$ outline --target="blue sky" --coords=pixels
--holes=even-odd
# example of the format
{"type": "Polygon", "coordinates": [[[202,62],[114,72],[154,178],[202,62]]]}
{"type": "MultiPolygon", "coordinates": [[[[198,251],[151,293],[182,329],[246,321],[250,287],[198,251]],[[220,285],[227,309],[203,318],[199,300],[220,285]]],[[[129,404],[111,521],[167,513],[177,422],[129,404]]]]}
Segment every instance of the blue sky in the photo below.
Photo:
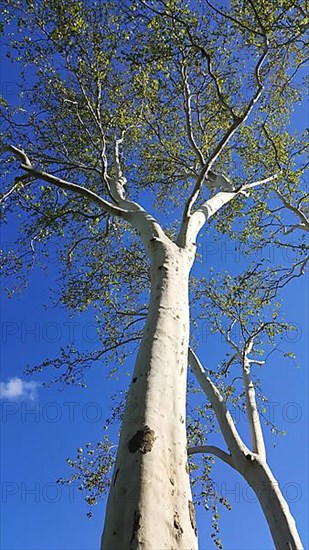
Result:
{"type": "MultiPolygon", "coordinates": [[[[94,343],[93,316],[89,313],[71,318],[62,310],[43,307],[50,302],[51,290],[56,284],[56,266],[50,263],[45,271],[33,270],[28,287],[21,295],[8,299],[3,291],[1,299],[1,503],[1,549],[6,550],[92,550],[97,549],[104,517],[104,501],[98,505],[91,520],[86,517],[88,509],[76,486],[60,486],[56,484],[57,478],[71,474],[65,462],[66,458],[75,456],[76,449],[88,442],[102,439],[104,421],[109,414],[111,402],[110,396],[128,382],[126,374],[120,374],[118,379],[109,379],[107,373],[98,365],[88,372],[88,389],[65,388],[61,391],[55,386],[42,388],[43,376],[26,377],[23,370],[27,364],[33,365],[54,354],[74,338],[81,350],[94,343]]],[[[297,361],[282,361],[279,355],[263,373],[264,388],[270,399],[270,410],[276,423],[288,434],[284,437],[275,438],[266,430],[269,463],[280,484],[295,517],[306,548],[309,544],[307,528],[308,510],[308,372],[307,368],[308,350],[307,316],[308,292],[307,280],[303,278],[284,291],[284,308],[287,320],[297,326],[297,331],[286,338],[286,344],[297,356],[297,361]]],[[[218,463],[213,474],[223,494],[229,498],[233,508],[231,512],[221,511],[221,537],[225,548],[231,550],[267,550],[273,547],[266,523],[256,500],[239,476],[226,466],[218,463]]],[[[202,269],[212,263],[219,271],[244,260],[224,240],[208,249],[201,235],[202,269]]],[[[18,85],[14,70],[4,62],[1,77],[2,94],[15,101],[18,85]]],[[[210,529],[210,515],[197,508],[201,550],[213,547],[209,537],[210,529]]],[[[207,354],[208,361],[215,357],[215,351],[205,339],[205,331],[201,325],[198,335],[200,353],[207,354]]],[[[10,225],[3,228],[1,238],[4,245],[12,240],[17,223],[13,218],[10,225]]],[[[239,428],[246,438],[246,423],[243,419],[239,428]]],[[[297,121],[306,114],[303,107],[302,115],[298,112],[297,121]]],[[[213,442],[220,443],[219,434],[213,442]]]]}

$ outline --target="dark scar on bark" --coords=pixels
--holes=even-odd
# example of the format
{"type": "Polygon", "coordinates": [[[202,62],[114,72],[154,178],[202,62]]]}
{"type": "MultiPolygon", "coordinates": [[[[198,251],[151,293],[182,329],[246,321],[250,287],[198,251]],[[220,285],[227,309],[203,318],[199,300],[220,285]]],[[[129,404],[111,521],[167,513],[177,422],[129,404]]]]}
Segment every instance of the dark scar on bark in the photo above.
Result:
{"type": "Polygon", "coordinates": [[[140,523],[141,516],[140,512],[136,510],[134,513],[133,526],[132,530],[132,534],[130,542],[131,545],[136,537],[137,533],[141,526],[140,523]]]}
{"type": "Polygon", "coordinates": [[[113,486],[115,486],[116,480],[119,472],[119,468],[118,467],[115,473],[113,484],[113,486]]]}
{"type": "Polygon", "coordinates": [[[146,425],[143,430],[138,430],[128,443],[129,452],[134,453],[138,450],[144,454],[151,451],[154,443],[155,437],[155,432],[146,425]]]}
{"type": "Polygon", "coordinates": [[[183,533],[183,528],[181,527],[180,520],[177,510],[174,514],[174,527],[176,531],[175,533],[175,537],[178,541],[180,539],[183,533]]]}
{"type": "Polygon", "coordinates": [[[188,503],[189,513],[191,525],[193,529],[196,536],[197,536],[197,526],[196,522],[195,509],[192,501],[189,500],[188,503]]]}

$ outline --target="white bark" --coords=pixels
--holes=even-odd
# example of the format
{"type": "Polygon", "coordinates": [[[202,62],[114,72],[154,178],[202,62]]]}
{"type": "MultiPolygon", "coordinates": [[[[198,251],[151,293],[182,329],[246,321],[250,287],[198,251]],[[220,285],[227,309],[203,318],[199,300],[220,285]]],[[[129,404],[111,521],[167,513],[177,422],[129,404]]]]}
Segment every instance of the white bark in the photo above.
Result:
{"type": "Polygon", "coordinates": [[[188,550],[197,548],[197,534],[187,464],[186,439],[186,387],[187,353],[189,331],[188,277],[192,259],[187,252],[169,241],[163,244],[155,240],[153,244],[153,259],[151,273],[151,296],[146,326],[138,355],[128,396],[125,415],[123,422],[113,478],[108,501],[104,530],[102,537],[101,550],[120,550],[139,549],[150,550],[177,549],[188,550]]]}
{"type": "Polygon", "coordinates": [[[221,449],[216,446],[210,445],[206,445],[204,446],[200,446],[192,447],[187,450],[188,455],[198,454],[202,453],[211,454],[218,457],[219,458],[223,461],[227,463],[228,465],[233,466],[233,461],[231,455],[230,455],[221,449]]]}
{"type": "Polygon", "coordinates": [[[254,384],[251,378],[250,367],[250,361],[245,352],[243,359],[243,381],[245,390],[246,404],[246,412],[249,423],[251,438],[253,452],[259,455],[262,460],[266,462],[266,452],[263,433],[257,406],[255,390],[254,384]]]}
{"type": "Polygon", "coordinates": [[[191,369],[202,389],[206,395],[214,411],[222,433],[231,455],[231,465],[234,465],[234,460],[240,459],[250,453],[249,449],[243,442],[238,432],[232,417],[220,392],[207,375],[200,362],[193,350],[189,348],[188,358],[191,369]]]}
{"type": "Polygon", "coordinates": [[[252,461],[248,461],[247,467],[241,472],[255,492],[258,498],[269,526],[275,546],[277,550],[303,550],[303,546],[293,517],[291,513],[287,502],[281,492],[278,483],[272,473],[267,463],[254,456],[252,461]]]}
{"type": "MultiPolygon", "coordinates": [[[[247,191],[260,186],[273,180],[277,179],[279,174],[275,174],[264,179],[242,185],[240,188],[233,191],[220,191],[206,201],[194,212],[189,214],[184,218],[177,241],[182,246],[190,245],[195,243],[199,232],[208,220],[213,216],[224,206],[241,194],[248,196],[247,191]]],[[[231,189],[233,186],[231,183],[231,189]]]]}
{"type": "MultiPolygon", "coordinates": [[[[207,375],[200,362],[194,353],[190,348],[188,357],[191,368],[201,387],[212,405],[223,436],[231,454],[210,445],[193,448],[188,450],[188,454],[196,454],[200,452],[205,452],[216,456],[237,470],[246,480],[255,492],[258,498],[267,521],[277,550],[303,550],[303,546],[293,517],[291,513],[287,502],[281,492],[278,483],[272,473],[265,459],[264,442],[259,420],[255,426],[257,430],[254,434],[254,440],[259,439],[258,446],[262,456],[249,450],[242,440],[238,432],[224,400],[219,391],[207,375]]],[[[254,412],[258,413],[255,407],[255,396],[251,394],[254,412]]],[[[248,384],[252,383],[249,377],[248,384]]]]}
{"type": "Polygon", "coordinates": [[[294,229],[298,228],[302,230],[309,231],[309,222],[308,215],[300,208],[300,204],[299,202],[297,206],[292,205],[277,188],[275,192],[280,199],[284,206],[286,208],[293,212],[295,216],[299,218],[300,222],[299,224],[295,224],[291,230],[286,230],[285,234],[287,234],[293,230],[294,227],[294,229]]]}

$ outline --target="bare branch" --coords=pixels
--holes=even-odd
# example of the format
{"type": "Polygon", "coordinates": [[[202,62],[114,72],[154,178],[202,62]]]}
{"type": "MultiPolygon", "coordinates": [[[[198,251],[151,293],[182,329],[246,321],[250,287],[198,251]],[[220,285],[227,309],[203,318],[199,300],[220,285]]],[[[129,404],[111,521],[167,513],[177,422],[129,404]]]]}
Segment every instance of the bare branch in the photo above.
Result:
{"type": "Polygon", "coordinates": [[[31,183],[31,177],[27,176],[28,175],[24,175],[19,177],[15,178],[15,182],[13,186],[10,188],[8,192],[4,193],[0,199],[0,204],[4,203],[9,197],[12,194],[22,188],[31,183]]]}
{"type": "MultiPolygon", "coordinates": [[[[261,80],[260,72],[268,53],[268,42],[266,36],[264,36],[265,45],[262,53],[259,58],[254,71],[257,84],[256,90],[243,112],[239,117],[235,117],[231,125],[217,145],[209,157],[200,173],[193,190],[185,206],[180,232],[177,241],[180,246],[185,246],[187,239],[187,234],[189,222],[192,215],[192,208],[198,197],[202,186],[212,168],[213,165],[223,151],[227,144],[238,129],[247,119],[256,103],[260,98],[264,89],[264,86],[261,80]]],[[[227,193],[220,207],[230,201],[237,193],[227,193]]],[[[247,184],[250,186],[257,186],[260,182],[256,182],[253,184],[247,184]]],[[[198,211],[205,211],[205,204],[203,208],[198,211]]],[[[197,231],[199,231],[203,223],[198,227],[197,231]]],[[[244,187],[240,190],[237,191],[240,192],[245,190],[244,187]]],[[[205,217],[204,223],[209,218],[205,217]]],[[[193,236],[190,236],[190,243],[193,236]]]]}
{"type": "Polygon", "coordinates": [[[252,449],[254,453],[258,454],[262,461],[266,461],[266,449],[257,404],[254,384],[251,377],[251,372],[250,363],[254,362],[248,359],[248,355],[252,350],[255,338],[265,327],[264,323],[249,339],[245,346],[242,356],[242,365],[243,379],[246,401],[246,412],[249,423],[252,443],[252,449]]]}
{"type": "MultiPolygon", "coordinates": [[[[279,190],[280,189],[276,188],[275,192],[282,202],[285,207],[291,211],[300,219],[301,223],[297,225],[293,226],[292,230],[296,229],[297,228],[307,231],[309,231],[309,221],[307,217],[302,210],[298,207],[294,206],[290,203],[288,202],[284,196],[279,190]]],[[[287,234],[292,231],[288,231],[284,234],[287,234]]]]}
{"type": "MultiPolygon", "coordinates": [[[[309,261],[309,257],[308,255],[303,259],[295,263],[289,268],[283,268],[284,273],[281,276],[275,285],[270,289],[269,296],[274,297],[279,289],[285,287],[289,282],[295,278],[301,277],[305,272],[307,264],[309,261]]],[[[284,247],[289,246],[284,243],[278,242],[277,244],[284,247]]]]}
{"type": "Polygon", "coordinates": [[[225,99],[223,95],[219,79],[215,73],[212,64],[212,60],[210,55],[203,46],[197,45],[196,46],[201,52],[202,56],[206,59],[207,63],[208,72],[215,86],[216,91],[218,99],[223,109],[229,112],[233,120],[237,122],[237,116],[234,112],[232,107],[228,103],[225,99]]]}
{"type": "Polygon", "coordinates": [[[280,173],[277,173],[273,175],[268,177],[261,180],[258,180],[254,182],[246,184],[242,186],[237,190],[235,191],[239,191],[241,193],[251,188],[257,187],[266,183],[268,183],[276,179],[280,176],[280,173]]]}
{"type": "Polygon", "coordinates": [[[212,4],[209,0],[205,0],[208,6],[212,9],[218,14],[231,21],[235,23],[235,24],[256,35],[262,35],[259,32],[246,25],[230,15],[229,13],[224,12],[212,4]]]}
{"type": "Polygon", "coordinates": [[[1,147],[0,152],[1,153],[11,152],[12,153],[25,165],[31,167],[31,163],[28,157],[24,151],[12,145],[5,145],[1,147]]]}
{"type": "Polygon", "coordinates": [[[279,174],[276,174],[267,178],[240,186],[240,187],[230,192],[222,191],[219,192],[203,203],[187,220],[186,224],[183,223],[177,240],[179,246],[186,246],[187,243],[195,243],[197,235],[205,223],[207,221],[218,211],[224,206],[239,195],[243,194],[248,197],[246,190],[252,188],[265,184],[277,178],[279,174]]]}
{"type": "Polygon", "coordinates": [[[82,196],[99,206],[104,211],[112,215],[121,217],[129,222],[138,232],[143,242],[148,253],[151,257],[153,253],[153,248],[152,243],[157,240],[162,241],[167,239],[165,234],[160,225],[155,218],[146,212],[139,204],[132,201],[128,201],[124,199],[119,201],[124,208],[112,204],[107,201],[94,192],[80,185],[67,181],[45,172],[34,168],[27,156],[23,151],[13,146],[5,146],[5,152],[10,151],[14,153],[17,157],[23,161],[20,167],[28,173],[32,177],[46,181],[62,189],[73,192],[78,195],[82,196]]]}
{"type": "Polygon", "coordinates": [[[124,139],[125,134],[125,130],[123,130],[120,138],[115,140],[114,156],[117,178],[121,178],[123,175],[121,167],[120,157],[119,148],[120,144],[122,144],[124,139]]]}
{"type": "Polygon", "coordinates": [[[99,150],[98,146],[93,138],[93,135],[89,130],[87,126],[84,122],[82,118],[79,110],[78,103],[79,102],[67,99],[64,99],[63,102],[66,103],[73,105],[76,107],[76,115],[79,122],[85,131],[90,141],[96,150],[100,151],[99,150]]]}
{"type": "Polygon", "coordinates": [[[233,467],[235,467],[231,455],[230,455],[221,449],[215,446],[211,445],[207,445],[205,446],[199,446],[188,448],[187,452],[189,456],[192,455],[197,454],[201,454],[205,453],[214,455],[216,456],[229,465],[233,467]]]}
{"type": "Polygon", "coordinates": [[[248,0],[248,1],[250,4],[254,13],[256,19],[259,25],[262,32],[261,33],[264,38],[265,35],[265,30],[264,26],[261,21],[258,11],[255,6],[253,1],[252,0],[248,0]]]}
{"type": "Polygon", "coordinates": [[[181,72],[183,81],[184,93],[184,104],[186,120],[188,138],[194,152],[200,165],[203,166],[205,165],[204,157],[201,150],[198,146],[194,137],[192,124],[191,107],[191,98],[192,98],[189,84],[188,80],[187,69],[184,62],[181,67],[181,72]]]}
{"type": "Polygon", "coordinates": [[[222,433],[228,448],[234,460],[240,455],[247,454],[250,452],[242,440],[238,432],[233,419],[220,392],[207,375],[196,355],[190,347],[188,353],[188,360],[192,371],[198,382],[208,399],[214,411],[222,433]]]}
{"type": "Polygon", "coordinates": [[[127,211],[112,205],[106,201],[94,192],[77,184],[67,181],[45,172],[34,168],[31,163],[27,155],[20,149],[11,145],[2,147],[1,151],[6,152],[12,152],[16,157],[22,161],[20,167],[28,173],[29,175],[47,182],[65,190],[71,191],[92,201],[105,211],[113,215],[122,217],[126,219],[127,211]]]}
{"type": "Polygon", "coordinates": [[[109,193],[112,199],[115,203],[120,204],[125,207],[133,203],[126,201],[125,194],[125,186],[127,182],[126,178],[123,175],[120,159],[119,146],[123,141],[125,133],[125,130],[123,130],[120,138],[118,139],[115,138],[114,153],[114,162],[116,173],[116,177],[114,178],[106,175],[106,183],[108,187],[109,193]]]}

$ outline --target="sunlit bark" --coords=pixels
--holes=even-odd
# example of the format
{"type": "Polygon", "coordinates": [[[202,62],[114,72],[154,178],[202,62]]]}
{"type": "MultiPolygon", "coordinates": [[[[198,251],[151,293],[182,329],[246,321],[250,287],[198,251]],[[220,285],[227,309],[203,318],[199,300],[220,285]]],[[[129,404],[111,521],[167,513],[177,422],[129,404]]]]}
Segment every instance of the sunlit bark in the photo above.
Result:
{"type": "Polygon", "coordinates": [[[186,388],[187,352],[189,333],[188,278],[192,260],[189,253],[170,242],[164,244],[156,242],[151,271],[151,295],[146,326],[138,355],[128,396],[111,488],[109,496],[101,550],[124,550],[136,548],[148,550],[169,549],[180,549],[187,550],[197,548],[197,533],[188,472],[186,445],[186,388]]]}

